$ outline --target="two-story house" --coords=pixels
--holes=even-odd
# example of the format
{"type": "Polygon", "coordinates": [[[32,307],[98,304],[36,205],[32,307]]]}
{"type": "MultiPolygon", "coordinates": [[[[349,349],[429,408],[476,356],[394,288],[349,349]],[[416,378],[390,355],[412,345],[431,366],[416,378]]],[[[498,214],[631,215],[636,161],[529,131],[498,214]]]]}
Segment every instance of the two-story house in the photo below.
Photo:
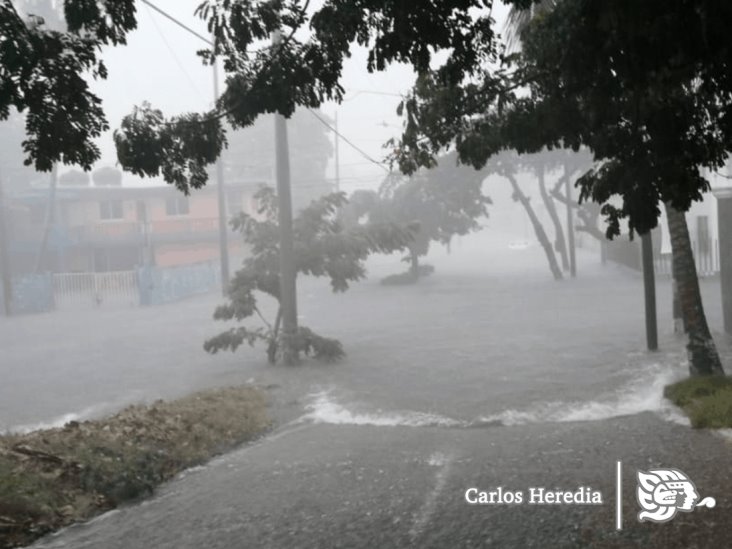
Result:
{"type": "MultiPolygon", "coordinates": [[[[48,223],[49,188],[26,189],[13,194],[8,201],[11,262],[14,273],[32,272],[35,268],[45,231],[49,226],[42,270],[56,272],[101,272],[130,270],[143,265],[165,267],[217,261],[219,257],[219,217],[216,185],[209,185],[186,196],[170,186],[138,187],[83,187],[61,186],[57,187],[52,222],[48,223]]],[[[227,219],[241,211],[253,213],[255,206],[252,199],[258,183],[228,183],[226,187],[227,219]]],[[[241,236],[228,229],[229,254],[236,260],[245,254],[241,236]]]]}

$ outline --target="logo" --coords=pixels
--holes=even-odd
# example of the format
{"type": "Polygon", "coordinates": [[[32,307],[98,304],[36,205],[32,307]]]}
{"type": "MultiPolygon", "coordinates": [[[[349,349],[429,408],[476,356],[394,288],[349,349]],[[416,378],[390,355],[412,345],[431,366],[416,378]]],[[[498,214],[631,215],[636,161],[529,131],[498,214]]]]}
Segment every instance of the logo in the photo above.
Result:
{"type": "Polygon", "coordinates": [[[699,495],[694,484],[685,473],[677,469],[667,468],[669,469],[653,469],[646,472],[638,471],[637,501],[643,510],[637,515],[640,522],[649,521],[660,523],[670,521],[678,511],[690,512],[699,507],[713,508],[716,504],[716,500],[708,496],[699,502],[699,495]]]}

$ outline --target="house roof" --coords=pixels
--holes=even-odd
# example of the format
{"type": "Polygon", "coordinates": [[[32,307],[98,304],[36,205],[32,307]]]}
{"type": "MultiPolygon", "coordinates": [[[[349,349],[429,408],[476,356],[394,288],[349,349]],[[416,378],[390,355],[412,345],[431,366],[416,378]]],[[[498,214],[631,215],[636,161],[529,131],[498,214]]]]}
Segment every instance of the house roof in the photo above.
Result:
{"type": "MultiPolygon", "coordinates": [[[[58,185],[56,192],[56,200],[67,202],[90,200],[142,200],[153,197],[161,197],[165,198],[177,196],[182,196],[182,192],[170,185],[140,186],[99,187],[95,186],[70,186],[58,185]]],[[[38,200],[48,201],[49,187],[33,187],[11,191],[9,198],[21,202],[34,202],[38,200]]],[[[266,184],[262,181],[237,181],[225,183],[226,190],[238,189],[255,191],[259,187],[266,184]]],[[[192,190],[191,196],[212,194],[217,192],[217,184],[209,184],[202,188],[192,190]]]]}

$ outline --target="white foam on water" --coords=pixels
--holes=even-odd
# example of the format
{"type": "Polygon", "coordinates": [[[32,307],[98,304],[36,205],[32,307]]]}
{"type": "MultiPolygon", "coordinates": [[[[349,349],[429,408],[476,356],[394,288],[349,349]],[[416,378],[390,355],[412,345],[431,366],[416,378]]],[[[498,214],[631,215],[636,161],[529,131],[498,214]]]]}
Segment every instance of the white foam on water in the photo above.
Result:
{"type": "Polygon", "coordinates": [[[31,424],[27,424],[10,427],[7,432],[15,434],[26,434],[34,431],[45,430],[64,427],[63,426],[72,421],[83,421],[97,414],[104,406],[100,405],[94,405],[77,412],[72,412],[61,415],[46,421],[31,424]]]}
{"type": "Polygon", "coordinates": [[[311,395],[312,401],[307,407],[308,411],[300,420],[316,423],[343,425],[362,425],[386,427],[424,427],[473,428],[497,426],[512,426],[539,423],[596,421],[646,412],[655,412],[665,420],[689,426],[689,419],[663,396],[664,387],[684,377],[684,368],[667,364],[649,364],[638,371],[631,379],[616,390],[596,400],[571,402],[559,401],[538,403],[525,409],[509,409],[495,414],[479,417],[471,421],[456,419],[437,414],[414,411],[353,411],[335,400],[330,390],[311,395]]]}
{"type": "Polygon", "coordinates": [[[308,412],[301,420],[316,423],[343,425],[353,425],[391,427],[403,426],[416,427],[436,426],[447,427],[467,426],[464,422],[436,414],[410,411],[390,412],[352,412],[334,400],[329,390],[313,395],[313,401],[307,406],[308,412]]]}
{"type": "Polygon", "coordinates": [[[652,364],[645,368],[636,376],[607,397],[595,401],[581,402],[549,402],[536,405],[524,410],[506,410],[500,413],[479,418],[476,424],[493,424],[497,423],[508,426],[532,423],[555,422],[595,421],[645,412],[655,412],[665,419],[679,423],[689,425],[685,417],[667,400],[663,396],[663,390],[665,386],[683,377],[683,373],[679,368],[670,365],[652,364]]]}
{"type": "Polygon", "coordinates": [[[451,459],[450,457],[441,452],[433,452],[429,457],[427,461],[428,465],[436,467],[441,467],[446,465],[451,459]]]}

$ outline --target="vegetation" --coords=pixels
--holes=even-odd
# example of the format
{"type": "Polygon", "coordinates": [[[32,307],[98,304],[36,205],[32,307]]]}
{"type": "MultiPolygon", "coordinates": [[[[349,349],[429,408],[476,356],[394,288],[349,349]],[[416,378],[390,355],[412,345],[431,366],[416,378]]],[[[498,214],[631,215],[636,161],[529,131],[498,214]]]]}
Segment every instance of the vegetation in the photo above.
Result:
{"type": "Polygon", "coordinates": [[[724,376],[706,376],[689,378],[666,387],[665,396],[675,404],[684,410],[689,417],[694,428],[732,428],[732,378],[724,376]]]}
{"type": "MultiPolygon", "coordinates": [[[[697,0],[631,2],[508,0],[516,10],[533,9],[520,25],[521,52],[504,56],[492,28],[491,0],[429,0],[406,4],[389,0],[325,1],[312,10],[309,2],[266,2],[243,0],[236,2],[203,1],[195,13],[206,22],[214,38],[213,48],[199,52],[204,63],[221,58],[228,86],[213,111],[168,117],[147,103],[135,108],[114,135],[122,169],[146,176],[159,175],[186,193],[207,183],[207,170],[227,143],[223,122],[234,128],[250,126],[261,113],[278,112],[289,118],[298,107],[318,108],[325,100],[342,100],[341,72],[354,44],[368,48],[367,70],[382,70],[392,63],[409,63],[419,75],[414,91],[401,105],[406,128],[393,157],[406,175],[433,164],[437,156],[454,145],[460,161],[479,168],[500,151],[535,152],[559,147],[591,150],[596,164],[578,179],[580,201],[595,200],[606,220],[608,237],[620,234],[620,221],[627,222],[631,234],[655,228],[662,207],[666,209],[673,251],[673,270],[687,334],[690,370],[693,375],[721,374],[722,366],[706,322],[683,213],[710,188],[702,169],[718,170],[732,151],[732,77],[728,68],[732,50],[726,22],[732,18],[732,4],[697,0]],[[256,47],[277,31],[283,38],[277,45],[256,47]]],[[[25,162],[48,172],[56,162],[76,164],[87,170],[100,155],[94,141],[108,126],[99,98],[90,92],[85,76],[106,78],[106,68],[99,57],[102,46],[124,44],[127,33],[137,25],[134,0],[67,0],[64,5],[65,30],[50,30],[41,16],[22,18],[10,0],[1,0],[0,7],[0,87],[0,119],[7,119],[16,110],[25,115],[25,162]]]]}
{"type": "Polygon", "coordinates": [[[187,468],[203,463],[213,457],[261,434],[268,426],[265,410],[266,403],[263,393],[249,387],[207,390],[170,402],[159,401],[149,406],[132,406],[109,418],[100,420],[68,423],[62,428],[0,436],[0,548],[24,546],[40,536],[74,522],[84,520],[124,503],[150,494],[156,487],[187,468]]]}
{"type": "Polygon", "coordinates": [[[102,187],[119,187],[122,183],[122,174],[118,169],[108,166],[95,170],[92,174],[92,179],[94,182],[95,186],[102,187]]]}
{"type": "Polygon", "coordinates": [[[410,264],[409,272],[388,277],[383,282],[387,284],[402,284],[416,281],[423,275],[430,274],[434,269],[429,266],[420,266],[418,258],[427,255],[432,241],[448,246],[454,236],[467,234],[480,228],[479,219],[488,215],[487,206],[492,201],[482,193],[482,184],[486,174],[463,166],[457,166],[455,154],[442,157],[436,167],[422,170],[409,178],[391,174],[383,182],[378,192],[358,191],[351,197],[352,210],[342,217],[354,227],[365,215],[371,223],[390,224],[414,227],[414,238],[408,245],[408,256],[403,260],[410,264]]]}
{"type": "Polygon", "coordinates": [[[73,169],[58,177],[58,184],[62,186],[69,186],[82,187],[89,186],[90,182],[90,177],[88,172],[73,169]]]}
{"type": "MultiPolygon", "coordinates": [[[[243,266],[234,276],[227,291],[229,302],[217,308],[214,314],[216,320],[237,322],[257,316],[262,324],[256,327],[236,326],[210,339],[203,346],[208,352],[215,353],[221,350],[235,350],[245,342],[252,346],[259,342],[266,343],[268,361],[274,364],[282,358],[281,305],[273,321],[268,321],[259,309],[257,297],[258,293],[280,300],[278,217],[277,198],[272,188],[264,187],[254,195],[259,205],[256,217],[243,212],[232,220],[233,228],[240,230],[251,251],[243,266]]],[[[347,203],[343,193],[332,193],[314,201],[296,216],[293,223],[296,273],[329,278],[334,293],[346,291],[351,283],[362,279],[366,273],[364,261],[371,253],[390,253],[407,248],[413,239],[409,228],[390,223],[370,223],[346,228],[338,219],[337,210],[347,203]]],[[[319,336],[309,329],[301,326],[294,343],[297,351],[317,359],[327,361],[337,360],[345,354],[339,341],[319,336]]]]}
{"type": "MultiPolygon", "coordinates": [[[[607,222],[608,238],[620,234],[620,220],[627,222],[630,232],[644,233],[655,227],[663,205],[667,211],[674,255],[674,277],[678,285],[688,339],[690,371],[694,375],[715,375],[723,370],[706,322],[683,213],[710,188],[700,168],[715,170],[723,165],[732,146],[731,104],[732,80],[723,61],[730,50],[722,15],[710,4],[687,0],[673,6],[659,1],[644,2],[641,9],[626,1],[608,3],[589,0],[544,3],[545,9],[528,23],[521,34],[522,52],[505,56],[500,70],[479,72],[457,86],[446,87],[437,71],[421,74],[412,95],[403,102],[407,126],[394,158],[407,173],[432,162],[434,155],[454,144],[461,160],[480,168],[499,151],[515,149],[520,153],[536,152],[545,148],[589,148],[596,164],[579,179],[580,199],[597,201],[607,222]],[[617,195],[620,205],[610,200],[617,195]]],[[[533,1],[514,2],[519,8],[529,8],[533,1]]]]}

